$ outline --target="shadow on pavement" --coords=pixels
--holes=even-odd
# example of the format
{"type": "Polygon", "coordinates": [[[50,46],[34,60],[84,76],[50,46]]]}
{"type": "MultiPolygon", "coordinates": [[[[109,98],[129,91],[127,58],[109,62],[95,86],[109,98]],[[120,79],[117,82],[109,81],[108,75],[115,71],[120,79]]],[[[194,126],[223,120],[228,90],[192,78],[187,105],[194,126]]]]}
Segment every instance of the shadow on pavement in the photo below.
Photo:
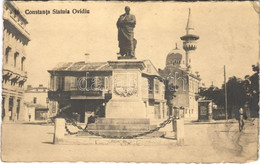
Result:
{"type": "Polygon", "coordinates": [[[170,140],[178,140],[176,138],[170,137],[161,137],[159,138],[170,140]]]}
{"type": "MultiPolygon", "coordinates": [[[[185,123],[185,125],[194,125],[207,124],[224,124],[228,123],[224,121],[219,121],[205,122],[191,121],[193,122],[185,123]]],[[[237,123],[233,121],[231,122],[227,122],[233,124],[233,123],[237,123]]]]}
{"type": "Polygon", "coordinates": [[[217,132],[237,132],[235,129],[234,131],[228,130],[223,130],[221,131],[214,131],[217,132]]]}
{"type": "Polygon", "coordinates": [[[44,122],[26,122],[21,124],[34,125],[41,125],[52,126],[55,124],[52,124],[44,122]]]}
{"type": "Polygon", "coordinates": [[[54,145],[53,142],[41,142],[44,144],[49,144],[54,145]]]}

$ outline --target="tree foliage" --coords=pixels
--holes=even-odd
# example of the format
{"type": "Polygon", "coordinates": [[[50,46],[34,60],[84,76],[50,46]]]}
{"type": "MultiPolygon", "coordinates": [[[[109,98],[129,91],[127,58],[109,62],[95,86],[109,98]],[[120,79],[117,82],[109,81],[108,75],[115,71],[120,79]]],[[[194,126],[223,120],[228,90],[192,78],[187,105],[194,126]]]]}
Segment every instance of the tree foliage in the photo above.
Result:
{"type": "MultiPolygon", "coordinates": [[[[253,64],[252,69],[254,73],[250,76],[248,75],[243,78],[245,79],[238,78],[234,76],[229,78],[226,84],[227,86],[227,97],[228,113],[229,117],[233,117],[235,113],[235,111],[242,107],[249,111],[249,115],[250,115],[254,117],[258,117],[258,113],[259,107],[258,108],[259,94],[259,82],[258,78],[259,70],[259,66],[253,64]]],[[[216,87],[212,85],[208,88],[200,88],[200,95],[203,99],[212,100],[218,107],[223,109],[225,105],[225,92],[224,83],[221,88],[216,87]]]]}

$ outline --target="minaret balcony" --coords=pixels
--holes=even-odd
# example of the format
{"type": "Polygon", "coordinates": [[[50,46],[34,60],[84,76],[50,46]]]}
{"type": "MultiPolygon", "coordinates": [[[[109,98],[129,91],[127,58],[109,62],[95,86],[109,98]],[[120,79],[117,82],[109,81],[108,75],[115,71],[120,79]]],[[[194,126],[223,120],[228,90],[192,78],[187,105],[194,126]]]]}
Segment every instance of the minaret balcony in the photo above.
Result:
{"type": "Polygon", "coordinates": [[[192,40],[198,40],[199,38],[199,36],[191,34],[187,34],[187,35],[181,37],[181,40],[187,41],[192,40]]]}
{"type": "Polygon", "coordinates": [[[196,42],[194,41],[187,41],[183,42],[183,48],[185,51],[196,50],[197,46],[196,42]]]}

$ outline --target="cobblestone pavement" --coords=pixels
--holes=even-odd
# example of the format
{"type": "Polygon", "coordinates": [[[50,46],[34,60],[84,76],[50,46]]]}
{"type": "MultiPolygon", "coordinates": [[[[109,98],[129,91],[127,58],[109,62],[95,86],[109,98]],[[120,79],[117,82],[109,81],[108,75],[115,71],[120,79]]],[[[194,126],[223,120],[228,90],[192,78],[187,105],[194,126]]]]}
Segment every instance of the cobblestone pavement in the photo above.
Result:
{"type": "Polygon", "coordinates": [[[197,123],[185,123],[185,145],[183,146],[163,145],[157,144],[147,146],[133,145],[122,146],[118,145],[52,145],[54,127],[50,126],[38,124],[12,123],[7,123],[2,125],[2,151],[1,153],[3,161],[118,161],[127,162],[131,161],[138,162],[204,162],[243,162],[257,160],[258,119],[253,122],[247,120],[243,132],[238,132],[238,123],[225,124],[223,121],[212,124],[205,123],[201,124],[197,123]]]}

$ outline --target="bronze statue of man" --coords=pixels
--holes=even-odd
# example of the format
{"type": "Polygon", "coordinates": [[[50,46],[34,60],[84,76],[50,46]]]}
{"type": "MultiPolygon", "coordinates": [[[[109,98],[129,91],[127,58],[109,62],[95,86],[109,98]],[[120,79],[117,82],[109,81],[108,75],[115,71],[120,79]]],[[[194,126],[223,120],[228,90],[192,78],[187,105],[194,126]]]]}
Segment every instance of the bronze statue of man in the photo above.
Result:
{"type": "Polygon", "coordinates": [[[118,21],[117,22],[118,34],[118,38],[120,51],[120,55],[123,56],[135,57],[135,52],[136,42],[137,42],[134,38],[134,29],[136,24],[136,20],[134,15],[130,14],[130,7],[126,6],[125,9],[125,13],[119,17],[118,21]]]}

